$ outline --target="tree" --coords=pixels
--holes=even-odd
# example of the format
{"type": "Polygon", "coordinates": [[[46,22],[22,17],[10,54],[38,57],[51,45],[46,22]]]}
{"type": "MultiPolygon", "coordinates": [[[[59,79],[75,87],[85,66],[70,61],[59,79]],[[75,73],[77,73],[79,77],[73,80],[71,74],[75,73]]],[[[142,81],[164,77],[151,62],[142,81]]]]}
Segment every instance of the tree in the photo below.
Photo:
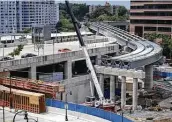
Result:
{"type": "Polygon", "coordinates": [[[57,32],[60,32],[62,29],[62,22],[63,21],[59,20],[56,25],[55,28],[57,32]]]}
{"type": "Polygon", "coordinates": [[[29,28],[27,28],[23,30],[23,33],[27,33],[26,34],[31,32],[31,29],[29,28]]]}
{"type": "Polygon", "coordinates": [[[91,15],[91,18],[97,18],[101,15],[105,15],[105,14],[110,16],[111,14],[107,9],[103,8],[99,7],[101,8],[97,8],[91,15]]]}
{"type": "MultiPolygon", "coordinates": [[[[70,3],[70,5],[74,14],[75,17],[80,21],[81,21],[85,18],[84,17],[86,14],[87,13],[89,12],[89,8],[88,5],[84,4],[74,4],[70,3]]],[[[60,3],[59,5],[60,19],[70,19],[70,15],[69,17],[66,6],[64,3],[60,3]]]]}
{"type": "Polygon", "coordinates": [[[97,18],[98,21],[104,21],[108,19],[108,16],[106,14],[102,14],[104,15],[101,15],[98,17],[97,18]]]}
{"type": "Polygon", "coordinates": [[[171,40],[170,36],[162,34],[152,33],[153,34],[146,33],[145,35],[144,33],[144,38],[148,39],[149,41],[153,41],[158,38],[161,38],[162,40],[162,44],[161,45],[163,49],[163,55],[166,56],[166,57],[171,59],[172,57],[172,38],[171,40]]]}
{"type": "Polygon", "coordinates": [[[10,53],[7,55],[11,55],[13,58],[15,55],[19,55],[22,50],[24,46],[25,45],[18,45],[18,47],[17,48],[13,50],[14,51],[10,53]]]}
{"type": "Polygon", "coordinates": [[[172,57],[172,39],[171,39],[169,40],[168,41],[168,47],[170,51],[170,60],[172,57]]]}
{"type": "Polygon", "coordinates": [[[26,38],[27,38],[27,34],[31,32],[31,29],[29,28],[27,28],[25,29],[21,32],[26,34],[26,38]]]}
{"type": "Polygon", "coordinates": [[[117,11],[118,12],[118,16],[123,16],[127,14],[127,10],[124,6],[120,6],[117,11]]]}

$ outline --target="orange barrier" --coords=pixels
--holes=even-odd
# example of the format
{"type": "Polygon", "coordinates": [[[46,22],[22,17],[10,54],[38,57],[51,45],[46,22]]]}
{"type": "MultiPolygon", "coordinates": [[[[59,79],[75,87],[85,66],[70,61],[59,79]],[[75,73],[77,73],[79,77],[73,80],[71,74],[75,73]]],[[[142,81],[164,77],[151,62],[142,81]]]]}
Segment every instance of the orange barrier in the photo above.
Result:
{"type": "Polygon", "coordinates": [[[45,97],[45,95],[43,94],[31,92],[20,90],[15,89],[11,89],[12,92],[11,95],[10,95],[10,91],[9,88],[5,87],[1,85],[0,86],[0,106],[3,106],[10,107],[10,97],[11,96],[12,105],[14,109],[19,110],[24,110],[34,113],[41,113],[46,112],[45,97]]]}
{"type": "MultiPolygon", "coordinates": [[[[64,92],[65,91],[64,87],[65,86],[58,83],[49,83],[38,80],[34,80],[25,78],[11,77],[11,87],[15,88],[19,89],[17,88],[30,91],[38,92],[46,94],[48,94],[52,95],[53,98],[56,98],[56,93],[64,92]]],[[[1,75],[0,80],[0,85],[10,86],[10,78],[5,76],[6,77],[2,77],[1,75]]]]}

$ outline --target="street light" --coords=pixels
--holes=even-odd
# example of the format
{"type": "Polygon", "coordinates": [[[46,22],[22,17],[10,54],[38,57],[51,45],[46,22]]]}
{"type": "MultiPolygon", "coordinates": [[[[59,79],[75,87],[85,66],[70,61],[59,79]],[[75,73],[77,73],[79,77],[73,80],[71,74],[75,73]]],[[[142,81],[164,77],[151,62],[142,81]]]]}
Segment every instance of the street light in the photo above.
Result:
{"type": "Polygon", "coordinates": [[[11,74],[9,69],[8,68],[4,68],[3,71],[3,72],[7,72],[8,71],[9,72],[10,82],[10,97],[9,95],[10,99],[10,109],[12,109],[13,108],[12,103],[12,98],[11,85],[11,74]]]}
{"type": "Polygon", "coordinates": [[[70,91],[66,93],[65,98],[65,109],[66,113],[65,116],[65,121],[68,121],[67,111],[68,107],[67,98],[68,93],[70,95],[72,95],[72,92],[70,91]]]}
{"type": "Polygon", "coordinates": [[[27,111],[22,110],[20,111],[15,113],[14,117],[13,118],[13,122],[15,122],[15,119],[18,114],[24,112],[24,120],[27,120],[25,121],[29,122],[29,120],[35,120],[33,121],[38,122],[38,117],[37,119],[37,120],[36,120],[32,118],[28,118],[28,114],[27,111]]]}

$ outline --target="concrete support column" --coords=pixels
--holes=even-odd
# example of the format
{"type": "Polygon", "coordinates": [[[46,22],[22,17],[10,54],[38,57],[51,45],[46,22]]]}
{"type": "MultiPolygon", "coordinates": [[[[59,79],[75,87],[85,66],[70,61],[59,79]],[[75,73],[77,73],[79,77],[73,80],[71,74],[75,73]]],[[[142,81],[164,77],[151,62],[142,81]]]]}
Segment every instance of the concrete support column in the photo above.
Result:
{"type": "Polygon", "coordinates": [[[95,96],[95,86],[92,80],[91,82],[92,86],[93,96],[95,96]]]}
{"type": "Polygon", "coordinates": [[[64,66],[65,70],[64,68],[65,79],[69,79],[72,78],[72,61],[69,60],[65,62],[64,66]]]}
{"type": "Polygon", "coordinates": [[[128,52],[128,47],[126,46],[124,46],[124,51],[127,52],[128,52]]]}
{"type": "Polygon", "coordinates": [[[115,100],[115,76],[110,76],[110,98],[111,100],[115,100]]]}
{"type": "Polygon", "coordinates": [[[119,83],[118,76],[115,76],[115,87],[118,88],[119,88],[119,83]]]}
{"type": "Polygon", "coordinates": [[[142,86],[142,90],[146,89],[143,87],[145,87],[144,83],[145,85],[145,79],[140,79],[142,86]]]}
{"type": "Polygon", "coordinates": [[[99,55],[101,54],[97,55],[96,60],[96,65],[101,65],[101,55],[99,55]]]}
{"type": "Polygon", "coordinates": [[[133,94],[132,96],[133,100],[132,98],[133,111],[137,109],[138,97],[137,93],[138,91],[138,79],[137,78],[133,78],[133,94]]]}
{"type": "Polygon", "coordinates": [[[101,74],[99,76],[99,81],[101,89],[104,95],[104,76],[105,75],[101,74]]]}
{"type": "Polygon", "coordinates": [[[145,82],[144,87],[147,91],[148,90],[152,89],[153,85],[153,65],[148,65],[146,66],[145,67],[145,82]]]}
{"type": "Polygon", "coordinates": [[[123,109],[126,104],[126,77],[124,76],[122,76],[121,83],[121,108],[123,109]]]}
{"type": "Polygon", "coordinates": [[[37,70],[36,72],[36,66],[34,65],[32,65],[29,70],[29,78],[31,79],[35,79],[36,81],[37,77],[37,72],[36,74],[37,70]]]}

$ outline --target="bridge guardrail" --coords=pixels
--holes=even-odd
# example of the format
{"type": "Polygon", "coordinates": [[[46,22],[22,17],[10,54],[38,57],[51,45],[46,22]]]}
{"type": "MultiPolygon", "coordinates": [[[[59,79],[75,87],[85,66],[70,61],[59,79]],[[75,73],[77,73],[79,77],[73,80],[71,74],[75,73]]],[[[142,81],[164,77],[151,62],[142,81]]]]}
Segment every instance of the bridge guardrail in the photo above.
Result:
{"type": "MultiPolygon", "coordinates": [[[[85,106],[72,103],[68,103],[68,110],[74,111],[87,114],[98,117],[104,119],[114,122],[132,122],[132,121],[126,118],[116,114],[112,112],[106,111],[101,109],[85,106]]],[[[65,108],[64,105],[65,107],[65,102],[60,101],[53,99],[48,99],[47,97],[46,102],[46,106],[54,107],[63,109],[65,108]]]]}

